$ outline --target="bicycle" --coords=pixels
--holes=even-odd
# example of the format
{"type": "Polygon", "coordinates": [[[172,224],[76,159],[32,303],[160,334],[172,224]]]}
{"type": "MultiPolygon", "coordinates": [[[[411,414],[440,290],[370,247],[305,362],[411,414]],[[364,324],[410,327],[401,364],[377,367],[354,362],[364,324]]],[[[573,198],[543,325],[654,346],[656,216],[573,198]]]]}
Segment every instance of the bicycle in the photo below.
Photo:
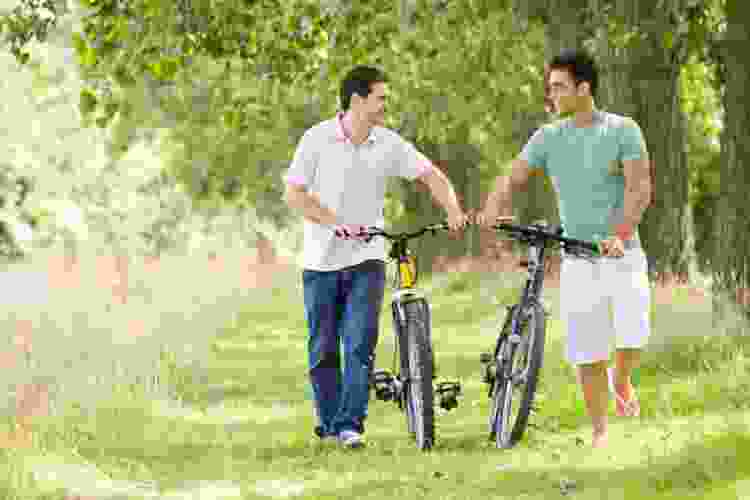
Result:
{"type": "Polygon", "coordinates": [[[458,406],[457,398],[461,391],[460,383],[445,381],[433,386],[436,369],[431,340],[431,322],[429,305],[424,293],[416,287],[418,277],[417,258],[408,250],[408,241],[430,232],[434,235],[438,231],[449,229],[447,222],[429,225],[413,233],[390,234],[380,228],[370,227],[362,235],[367,243],[375,236],[383,237],[392,242],[388,258],[398,265],[394,280],[391,307],[395,344],[392,373],[386,370],[373,370],[370,380],[370,388],[374,390],[377,400],[397,402],[400,410],[406,413],[408,429],[420,450],[430,450],[435,443],[434,406],[435,391],[440,399],[440,406],[447,411],[458,406]],[[396,366],[397,353],[400,353],[400,366],[396,366]]]}
{"type": "Polygon", "coordinates": [[[540,370],[542,365],[548,312],[544,306],[541,296],[544,280],[545,252],[550,242],[560,243],[567,255],[591,260],[602,255],[599,245],[591,242],[563,237],[564,229],[560,226],[556,229],[546,229],[546,222],[540,222],[532,225],[521,225],[509,223],[501,223],[491,226],[494,230],[507,232],[512,238],[528,244],[528,261],[521,264],[528,269],[529,276],[521,293],[520,302],[506,307],[507,312],[492,354],[483,351],[480,356],[480,362],[483,366],[482,382],[489,385],[488,396],[491,400],[489,423],[490,431],[489,440],[495,440],[497,448],[511,448],[520,441],[524,434],[532,407],[540,370]],[[511,423],[511,410],[514,399],[520,402],[516,418],[511,423]],[[513,389],[525,384],[520,400],[513,397],[513,389]],[[513,366],[517,360],[519,365],[513,366]]]}

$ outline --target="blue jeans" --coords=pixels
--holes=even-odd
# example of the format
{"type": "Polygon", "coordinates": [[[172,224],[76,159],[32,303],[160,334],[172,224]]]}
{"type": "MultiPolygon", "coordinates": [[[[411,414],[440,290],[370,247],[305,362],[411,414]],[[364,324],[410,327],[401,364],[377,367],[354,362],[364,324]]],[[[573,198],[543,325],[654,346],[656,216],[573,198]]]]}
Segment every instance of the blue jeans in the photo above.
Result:
{"type": "Polygon", "coordinates": [[[308,352],[309,372],[315,407],[318,417],[317,435],[333,435],[345,430],[355,430],[363,434],[368,405],[370,372],[374,362],[374,354],[378,339],[380,313],[383,300],[385,280],[385,263],[378,260],[371,260],[338,271],[325,271],[303,270],[305,312],[309,331],[308,352]],[[343,341],[344,358],[343,381],[339,356],[340,341],[343,341]]]}

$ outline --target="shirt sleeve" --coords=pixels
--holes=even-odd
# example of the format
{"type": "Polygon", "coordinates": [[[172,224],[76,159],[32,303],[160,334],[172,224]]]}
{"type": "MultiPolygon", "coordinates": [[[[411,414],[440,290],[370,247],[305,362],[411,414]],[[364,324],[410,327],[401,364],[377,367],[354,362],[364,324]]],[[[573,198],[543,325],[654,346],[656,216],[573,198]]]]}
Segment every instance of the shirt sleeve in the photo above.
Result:
{"type": "Polygon", "coordinates": [[[313,147],[309,131],[304,134],[300,140],[289,168],[284,176],[284,181],[289,184],[304,187],[309,187],[312,183],[314,179],[317,166],[317,156],[313,147]]]}
{"type": "Polygon", "coordinates": [[[647,155],[647,149],[644,137],[640,128],[634,120],[628,118],[621,129],[620,154],[620,161],[626,161],[631,160],[646,159],[647,155]]]}
{"type": "Polygon", "coordinates": [[[530,168],[536,168],[541,169],[547,174],[547,152],[545,147],[544,134],[544,127],[539,127],[534,133],[526,144],[521,153],[519,158],[527,162],[530,168]]]}
{"type": "Polygon", "coordinates": [[[432,171],[432,164],[428,158],[423,154],[412,144],[398,136],[398,143],[396,147],[396,152],[394,164],[394,176],[400,177],[412,181],[427,174],[432,171]]]}

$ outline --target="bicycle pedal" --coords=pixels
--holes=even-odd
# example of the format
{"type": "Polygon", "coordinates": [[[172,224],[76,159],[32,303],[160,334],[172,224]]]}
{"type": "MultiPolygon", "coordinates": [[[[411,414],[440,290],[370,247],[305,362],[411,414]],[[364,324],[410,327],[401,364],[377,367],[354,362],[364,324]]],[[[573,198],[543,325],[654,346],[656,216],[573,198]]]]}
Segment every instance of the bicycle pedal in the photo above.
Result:
{"type": "Polygon", "coordinates": [[[437,384],[437,388],[436,390],[439,394],[448,393],[454,393],[457,395],[461,394],[461,387],[460,382],[444,381],[437,384]]]}
{"type": "Polygon", "coordinates": [[[459,382],[445,381],[437,384],[436,391],[440,398],[440,407],[448,411],[452,410],[458,406],[458,396],[461,395],[461,387],[459,382]]]}

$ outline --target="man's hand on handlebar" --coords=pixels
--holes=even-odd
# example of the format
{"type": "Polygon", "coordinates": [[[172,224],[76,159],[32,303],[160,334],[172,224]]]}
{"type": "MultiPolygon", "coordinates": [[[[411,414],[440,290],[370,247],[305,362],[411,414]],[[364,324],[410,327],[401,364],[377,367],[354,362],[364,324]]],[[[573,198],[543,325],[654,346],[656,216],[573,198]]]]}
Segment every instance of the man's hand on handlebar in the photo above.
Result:
{"type": "Polygon", "coordinates": [[[602,252],[602,256],[609,257],[624,257],[624,244],[622,240],[617,236],[613,236],[608,239],[600,241],[600,245],[602,252]]]}
{"type": "Polygon", "coordinates": [[[448,212],[447,223],[450,230],[454,234],[461,230],[465,228],[466,225],[470,223],[470,217],[465,213],[461,210],[448,212]]]}
{"type": "Polygon", "coordinates": [[[344,239],[363,240],[367,238],[366,227],[362,225],[354,225],[343,224],[339,225],[336,225],[334,229],[336,236],[344,239]]]}
{"type": "Polygon", "coordinates": [[[498,215],[496,210],[486,208],[485,210],[477,214],[475,218],[475,223],[486,229],[491,227],[496,224],[501,223],[512,223],[516,220],[514,216],[502,216],[498,215]]]}

